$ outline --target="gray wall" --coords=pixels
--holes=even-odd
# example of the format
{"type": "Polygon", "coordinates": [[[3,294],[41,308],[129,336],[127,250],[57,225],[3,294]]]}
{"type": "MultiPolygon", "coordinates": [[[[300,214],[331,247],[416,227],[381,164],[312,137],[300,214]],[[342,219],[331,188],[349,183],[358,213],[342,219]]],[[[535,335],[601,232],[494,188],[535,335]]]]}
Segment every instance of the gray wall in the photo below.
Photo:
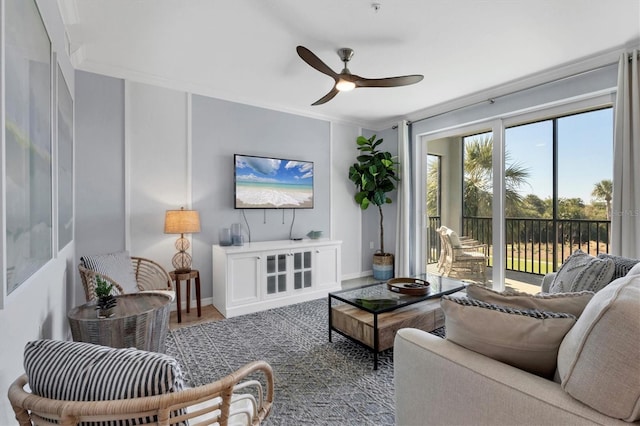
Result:
{"type": "MultiPolygon", "coordinates": [[[[124,85],[122,80],[76,71],[76,158],[75,163],[76,185],[75,197],[76,215],[76,249],[77,257],[94,254],[106,253],[121,250],[125,247],[125,215],[124,118],[124,85]]],[[[79,282],[76,291],[79,301],[85,298],[79,282]]]]}
{"type": "MultiPolygon", "coordinates": [[[[200,212],[202,231],[193,236],[193,252],[194,264],[200,269],[202,282],[211,283],[211,245],[218,243],[219,228],[230,227],[232,223],[241,223],[245,233],[245,239],[249,236],[242,212],[246,215],[252,241],[282,240],[288,239],[294,213],[291,209],[261,210],[235,210],[233,206],[234,196],[234,168],[233,157],[234,153],[309,161],[314,161],[314,209],[296,209],[291,237],[301,237],[311,230],[323,230],[328,237],[330,230],[330,122],[194,95],[192,99],[193,208],[200,212]]],[[[203,294],[211,296],[211,288],[203,289],[203,294]]]]}
{"type": "MultiPolygon", "coordinates": [[[[373,254],[380,249],[380,217],[378,207],[373,205],[363,212],[362,235],[362,271],[372,271],[373,254]],[[372,241],[374,249],[370,249],[372,241]]],[[[395,252],[397,209],[397,190],[388,195],[392,200],[392,204],[385,204],[382,208],[383,213],[384,241],[385,251],[391,253],[395,252]]],[[[372,135],[376,135],[376,140],[382,138],[383,142],[378,148],[390,152],[393,156],[397,155],[398,149],[398,134],[396,129],[387,129],[385,130],[376,132],[369,130],[363,130],[363,136],[369,139],[372,135]]]]}
{"type": "MultiPolygon", "coordinates": [[[[363,276],[362,261],[362,216],[360,206],[354,201],[355,188],[353,184],[348,178],[348,171],[358,155],[356,141],[362,129],[344,124],[332,123],[332,132],[331,167],[332,171],[331,198],[332,211],[331,228],[331,238],[342,241],[341,253],[342,257],[342,273],[343,279],[357,278],[363,276]]],[[[367,251],[367,257],[371,257],[367,251]]]]}
{"type": "MultiPolygon", "coordinates": [[[[78,207],[77,256],[128,249],[132,254],[152,258],[170,270],[176,236],[163,234],[164,210],[187,206],[199,210],[202,232],[191,235],[193,267],[200,270],[203,299],[211,297],[211,245],[218,243],[219,229],[240,222],[249,238],[243,211],[249,226],[252,241],[288,239],[293,217],[292,209],[264,210],[234,210],[233,205],[234,153],[314,161],[314,208],[297,210],[291,233],[293,237],[303,236],[311,230],[323,230],[326,236],[345,242],[342,266],[350,278],[367,274],[370,269],[370,250],[361,253],[360,242],[361,212],[352,200],[353,189],[343,165],[355,160],[355,137],[361,130],[358,126],[338,124],[334,130],[330,122],[166,89],[78,71],[77,91],[82,94],[78,104],[77,201],[78,207]],[[345,225],[332,227],[332,221],[345,225]]],[[[389,238],[393,239],[395,210],[391,208],[386,224],[389,238]]]]}

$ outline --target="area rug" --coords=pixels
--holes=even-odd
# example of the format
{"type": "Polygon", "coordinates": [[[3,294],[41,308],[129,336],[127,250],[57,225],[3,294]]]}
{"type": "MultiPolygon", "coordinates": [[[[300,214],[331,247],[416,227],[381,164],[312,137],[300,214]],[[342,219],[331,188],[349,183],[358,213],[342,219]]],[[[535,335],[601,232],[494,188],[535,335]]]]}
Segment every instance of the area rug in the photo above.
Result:
{"type": "MultiPolygon", "coordinates": [[[[171,331],[167,339],[167,352],[180,362],[188,385],[195,386],[212,382],[234,371],[246,363],[256,360],[265,360],[273,367],[275,380],[274,409],[265,423],[271,425],[394,425],[393,350],[382,352],[379,356],[378,370],[373,370],[373,354],[366,349],[333,332],[333,342],[328,341],[328,321],[327,298],[312,301],[219,321],[195,325],[171,331]]],[[[433,332],[443,336],[443,329],[433,332]]]]}

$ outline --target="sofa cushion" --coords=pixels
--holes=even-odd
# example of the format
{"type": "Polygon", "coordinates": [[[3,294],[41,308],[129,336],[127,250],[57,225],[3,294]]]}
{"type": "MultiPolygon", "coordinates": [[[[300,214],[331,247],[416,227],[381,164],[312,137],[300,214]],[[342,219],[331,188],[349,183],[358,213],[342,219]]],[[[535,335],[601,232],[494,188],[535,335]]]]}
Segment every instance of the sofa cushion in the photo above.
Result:
{"type": "Polygon", "coordinates": [[[577,249],[573,254],[568,257],[557,272],[550,286],[550,293],[562,293],[584,291],[584,290],[596,292],[604,287],[610,282],[614,272],[615,265],[613,259],[599,259],[577,249]]]}
{"type": "Polygon", "coordinates": [[[636,259],[633,259],[621,256],[612,255],[607,253],[601,253],[596,256],[600,259],[609,259],[613,260],[614,264],[614,273],[611,280],[612,281],[616,279],[627,275],[630,270],[637,264],[640,263],[640,260],[636,259]]]}
{"type": "Polygon", "coordinates": [[[558,313],[535,310],[523,310],[491,304],[472,299],[442,296],[441,303],[445,316],[446,339],[476,352],[521,369],[546,378],[552,378],[555,371],[558,348],[563,338],[576,321],[575,316],[565,313],[558,313]]]}
{"type": "Polygon", "coordinates": [[[82,256],[80,260],[85,268],[95,271],[96,273],[105,275],[116,281],[122,288],[125,293],[135,293],[139,291],[136,280],[130,256],[126,250],[120,252],[116,252],[104,254],[86,256],[82,256]]]}
{"type": "Polygon", "coordinates": [[[466,288],[468,297],[491,304],[506,306],[518,309],[524,309],[568,313],[573,315],[579,317],[587,304],[595,293],[588,291],[569,293],[539,294],[534,295],[509,289],[502,292],[498,292],[489,288],[475,284],[471,284],[466,288]]]}
{"type": "Polygon", "coordinates": [[[572,396],[587,405],[604,414],[630,422],[640,420],[640,338],[640,276],[632,275],[617,279],[595,295],[575,325],[565,337],[560,347],[558,357],[558,372],[563,389],[572,396]]]}
{"type": "Polygon", "coordinates": [[[183,390],[183,380],[180,366],[174,358],[164,354],[133,349],[118,349],[80,342],[48,340],[37,340],[26,343],[24,354],[24,368],[29,380],[29,386],[35,395],[51,399],[75,401],[88,401],[117,400],[138,397],[150,396],[183,390]]]}

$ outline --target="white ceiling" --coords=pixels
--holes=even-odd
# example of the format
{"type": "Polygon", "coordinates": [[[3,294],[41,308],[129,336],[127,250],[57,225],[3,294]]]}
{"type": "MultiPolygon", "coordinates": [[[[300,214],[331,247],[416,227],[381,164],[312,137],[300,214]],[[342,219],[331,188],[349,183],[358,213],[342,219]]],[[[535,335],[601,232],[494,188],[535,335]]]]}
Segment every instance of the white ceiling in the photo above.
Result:
{"type": "Polygon", "coordinates": [[[58,0],[68,33],[73,63],[80,69],[253,105],[310,116],[350,122],[372,128],[404,118],[415,119],[431,108],[473,94],[498,90],[500,85],[584,62],[585,58],[603,57],[640,44],[640,0],[242,0],[58,0]],[[416,85],[396,88],[362,88],[339,94],[325,105],[310,106],[331,89],[334,80],[310,67],[299,58],[295,49],[297,45],[304,45],[338,73],[343,68],[336,51],[340,47],[352,47],[356,52],[348,67],[353,73],[372,78],[422,73],[426,78],[416,85]],[[375,1],[381,5],[377,13],[372,6],[375,1]]]}

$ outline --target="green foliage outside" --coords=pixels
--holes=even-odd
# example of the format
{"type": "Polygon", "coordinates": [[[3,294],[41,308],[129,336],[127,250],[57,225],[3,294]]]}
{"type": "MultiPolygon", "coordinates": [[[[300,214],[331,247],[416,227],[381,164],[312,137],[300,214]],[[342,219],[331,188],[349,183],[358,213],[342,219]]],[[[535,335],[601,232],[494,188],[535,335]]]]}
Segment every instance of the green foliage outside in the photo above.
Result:
{"type": "MultiPolygon", "coordinates": [[[[491,217],[493,193],[492,180],[492,152],[493,140],[491,136],[480,136],[465,144],[464,164],[463,217],[491,217]]],[[[549,197],[542,199],[534,194],[522,195],[528,184],[527,180],[531,171],[519,163],[511,161],[508,151],[505,155],[507,167],[505,171],[506,218],[538,218],[551,219],[553,215],[553,199],[549,197]]],[[[594,183],[593,200],[588,204],[580,198],[559,198],[557,207],[558,219],[576,219],[609,220],[611,215],[612,183],[610,179],[594,183]]],[[[427,178],[427,213],[431,216],[438,216],[437,208],[439,165],[438,161],[432,160],[429,164],[429,170],[427,178]]]]}
{"type": "MultiPolygon", "coordinates": [[[[509,153],[505,152],[505,188],[506,240],[508,247],[506,268],[510,270],[523,271],[544,274],[553,270],[552,260],[553,256],[553,199],[549,197],[542,199],[533,193],[524,195],[529,183],[530,170],[518,163],[511,161],[509,153]],[[541,219],[532,227],[533,222],[518,219],[541,219]],[[542,261],[538,262],[538,251],[544,251],[540,254],[542,261]],[[525,252],[528,258],[536,260],[525,260],[525,252]]],[[[603,180],[594,184],[592,194],[593,199],[588,203],[580,198],[559,198],[556,205],[557,233],[558,243],[555,251],[558,263],[562,262],[562,253],[570,253],[576,248],[586,249],[591,248],[599,252],[607,250],[605,245],[609,238],[607,223],[590,223],[579,229],[574,220],[597,221],[611,221],[612,180],[603,180]]],[[[491,225],[493,192],[492,181],[492,158],[493,140],[491,136],[481,135],[466,142],[464,147],[463,212],[463,221],[479,218],[489,225],[480,229],[472,237],[491,246],[491,225]]],[[[439,162],[435,156],[429,159],[427,181],[427,212],[430,217],[439,216],[438,208],[439,162]]]]}

